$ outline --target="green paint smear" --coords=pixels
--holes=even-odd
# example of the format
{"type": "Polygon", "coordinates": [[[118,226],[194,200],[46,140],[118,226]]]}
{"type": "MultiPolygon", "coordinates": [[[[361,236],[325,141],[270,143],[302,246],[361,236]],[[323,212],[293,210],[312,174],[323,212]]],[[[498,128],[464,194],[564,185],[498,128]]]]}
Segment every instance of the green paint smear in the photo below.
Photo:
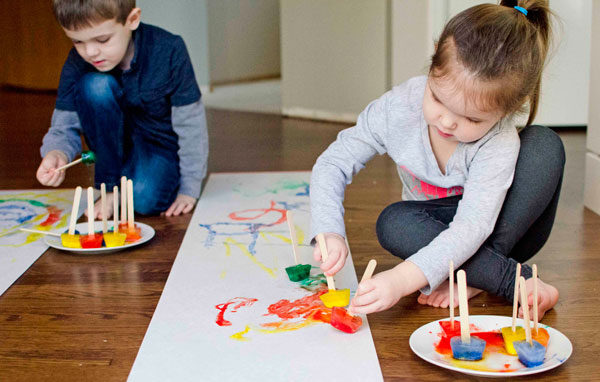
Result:
{"type": "Polygon", "coordinates": [[[14,198],[12,199],[0,199],[0,203],[11,202],[25,202],[37,207],[47,207],[47,205],[41,202],[34,200],[26,199],[14,198]]]}
{"type": "Polygon", "coordinates": [[[254,191],[256,192],[242,190],[240,186],[234,186],[232,191],[236,192],[241,193],[246,196],[258,196],[266,194],[276,194],[283,190],[292,190],[309,186],[309,183],[304,181],[290,180],[282,180],[277,182],[274,187],[270,188],[266,188],[262,191],[254,191]]]}

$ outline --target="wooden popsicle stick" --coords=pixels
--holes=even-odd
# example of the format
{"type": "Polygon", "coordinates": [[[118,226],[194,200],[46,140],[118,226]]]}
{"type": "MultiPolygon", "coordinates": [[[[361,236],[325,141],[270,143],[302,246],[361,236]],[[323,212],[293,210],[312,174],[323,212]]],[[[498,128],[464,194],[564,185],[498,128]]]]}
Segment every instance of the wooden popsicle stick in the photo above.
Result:
{"type": "Polygon", "coordinates": [[[92,236],[95,234],[94,219],[94,200],[93,189],[92,187],[88,187],[87,192],[88,214],[88,236],[92,236]]]}
{"type": "Polygon", "coordinates": [[[297,240],[296,232],[293,220],[293,216],[292,211],[288,210],[286,212],[286,217],[288,226],[290,233],[290,237],[292,244],[292,248],[294,259],[295,264],[297,265],[298,263],[298,257],[297,253],[298,249],[297,248],[297,244],[296,240],[297,240]]]}
{"type": "Polygon", "coordinates": [[[523,310],[523,316],[526,335],[526,341],[532,346],[532,337],[530,324],[529,311],[529,307],[527,301],[527,296],[525,284],[525,278],[521,276],[519,285],[521,301],[521,306],[523,310]]]}
{"type": "Polygon", "coordinates": [[[457,273],[457,281],[459,304],[459,310],[461,326],[461,341],[469,345],[470,341],[469,317],[467,296],[466,289],[466,274],[464,270],[459,270],[457,273]]]}
{"type": "Polygon", "coordinates": [[[537,335],[538,333],[538,288],[537,277],[538,279],[537,265],[533,263],[532,267],[533,273],[534,292],[533,290],[533,311],[534,329],[537,335]]]}
{"type": "Polygon", "coordinates": [[[61,171],[73,166],[81,162],[82,160],[82,158],[77,159],[67,164],[57,168],[53,171],[61,171]]]}
{"type": "MultiPolygon", "coordinates": [[[[321,233],[317,235],[316,239],[321,251],[322,257],[322,261],[325,263],[328,257],[328,253],[325,241],[324,235],[321,233]]],[[[335,285],[334,280],[332,276],[326,276],[329,291],[330,290],[335,290],[335,285]]]]}
{"type": "Polygon", "coordinates": [[[118,187],[115,185],[113,188],[113,210],[114,208],[113,215],[113,232],[116,234],[118,231],[119,222],[118,215],[118,209],[119,205],[118,201],[119,195],[118,187]]]}
{"type": "Polygon", "coordinates": [[[127,179],[124,175],[121,178],[121,220],[120,218],[121,223],[125,223],[126,219],[126,215],[127,195],[127,179]]]}
{"type": "MultiPolygon", "coordinates": [[[[362,277],[360,281],[360,283],[371,278],[374,272],[377,262],[375,259],[371,259],[368,264],[362,277]]],[[[347,310],[347,312],[350,316],[354,316],[354,314],[349,310],[347,310]]]]}
{"type": "Polygon", "coordinates": [[[61,234],[48,231],[36,230],[24,228],[20,228],[21,231],[32,233],[47,235],[52,236],[61,237],[61,234]]]}
{"type": "Polygon", "coordinates": [[[75,233],[75,227],[78,216],[78,210],[80,202],[80,200],[82,192],[82,187],[78,186],[75,190],[74,198],[71,212],[69,228],[68,233],[70,235],[74,235],[75,233]]]}
{"type": "Polygon", "coordinates": [[[450,304],[449,302],[450,317],[451,329],[454,329],[454,265],[452,259],[449,263],[449,290],[450,304]]]}
{"type": "Polygon", "coordinates": [[[101,183],[101,204],[102,220],[103,232],[105,235],[108,231],[107,215],[106,194],[106,187],[105,183],[101,183]]]}
{"type": "Polygon", "coordinates": [[[127,215],[128,229],[133,229],[134,227],[134,211],[133,190],[133,184],[131,179],[127,179],[127,215]]]}
{"type": "Polygon", "coordinates": [[[375,259],[371,259],[368,264],[362,277],[360,283],[371,278],[373,274],[375,268],[377,264],[377,262],[375,259]]]}
{"type": "Polygon", "coordinates": [[[521,269],[521,264],[517,263],[515,280],[514,289],[513,313],[512,316],[512,332],[514,333],[516,330],[516,321],[518,309],[519,284],[521,269]]]}

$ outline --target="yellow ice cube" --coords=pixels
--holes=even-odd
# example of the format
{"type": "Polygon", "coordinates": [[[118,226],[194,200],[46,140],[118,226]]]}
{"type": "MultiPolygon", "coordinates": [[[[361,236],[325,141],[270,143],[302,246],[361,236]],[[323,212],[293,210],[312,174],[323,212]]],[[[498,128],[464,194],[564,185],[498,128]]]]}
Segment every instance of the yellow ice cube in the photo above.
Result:
{"type": "Polygon", "coordinates": [[[513,333],[512,327],[502,327],[501,331],[504,341],[505,349],[507,353],[513,355],[517,355],[517,351],[514,347],[513,343],[517,341],[524,341],[526,337],[525,331],[523,327],[517,326],[515,331],[513,333]]]}
{"type": "Polygon", "coordinates": [[[71,235],[67,233],[63,233],[62,235],[61,233],[61,241],[63,246],[69,248],[82,248],[80,242],[79,234],[71,235]]]}
{"type": "Polygon", "coordinates": [[[350,298],[350,289],[343,289],[341,290],[330,290],[326,293],[320,296],[320,298],[326,307],[330,308],[335,306],[339,307],[343,307],[348,305],[350,298]]]}
{"type": "Polygon", "coordinates": [[[110,232],[103,235],[106,247],[116,247],[124,245],[127,235],[126,233],[118,233],[110,232]]]}

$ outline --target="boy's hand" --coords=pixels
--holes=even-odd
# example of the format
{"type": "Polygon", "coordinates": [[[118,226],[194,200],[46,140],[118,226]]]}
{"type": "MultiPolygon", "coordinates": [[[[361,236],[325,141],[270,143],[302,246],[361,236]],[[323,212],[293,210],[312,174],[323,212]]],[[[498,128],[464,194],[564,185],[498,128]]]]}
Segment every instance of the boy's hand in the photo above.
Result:
{"type": "Polygon", "coordinates": [[[163,214],[168,217],[171,216],[177,216],[181,214],[186,214],[190,212],[193,208],[196,202],[196,198],[182,194],[178,194],[175,201],[172,204],[163,214]]]}
{"type": "Polygon", "coordinates": [[[360,283],[357,289],[356,294],[350,305],[350,312],[354,314],[367,314],[382,311],[390,308],[398,302],[401,298],[414,292],[427,285],[428,282],[423,272],[413,263],[409,261],[404,261],[393,268],[377,274],[371,278],[360,283]]]}
{"type": "Polygon", "coordinates": [[[62,183],[65,177],[65,171],[55,171],[55,169],[64,165],[67,164],[68,158],[62,151],[56,150],[52,150],[45,155],[36,173],[37,179],[42,185],[56,187],[62,183]]]}
{"type": "MultiPolygon", "coordinates": [[[[345,262],[348,252],[345,239],[341,235],[333,233],[324,233],[325,240],[328,252],[328,257],[326,262],[322,263],[320,267],[327,276],[332,276],[341,270],[345,262]]],[[[313,256],[315,261],[321,262],[322,258],[320,248],[317,242],[314,249],[313,256]]]]}

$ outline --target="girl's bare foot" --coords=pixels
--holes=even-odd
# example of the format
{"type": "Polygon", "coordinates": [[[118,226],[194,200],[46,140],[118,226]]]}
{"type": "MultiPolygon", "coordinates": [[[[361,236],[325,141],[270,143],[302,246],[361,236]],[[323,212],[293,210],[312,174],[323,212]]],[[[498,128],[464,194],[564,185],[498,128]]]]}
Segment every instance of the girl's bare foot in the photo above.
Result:
{"type": "MultiPolygon", "coordinates": [[[[559,291],[553,286],[544,282],[538,278],[538,319],[541,320],[545,313],[556,305],[559,297],[559,291]]],[[[528,298],[528,304],[530,307],[530,311],[529,315],[531,320],[533,317],[533,283],[534,279],[530,278],[525,282],[528,298]]],[[[521,306],[519,309],[518,316],[522,318],[523,316],[523,311],[521,306]]]]}
{"type": "MultiPolygon", "coordinates": [[[[106,208],[107,214],[106,218],[109,219],[112,217],[113,213],[113,203],[114,195],[112,192],[106,194],[106,208]]],[[[102,212],[101,199],[98,199],[94,205],[94,219],[103,219],[102,212]]],[[[88,211],[86,207],[85,214],[87,217],[88,215],[88,211]]]]}
{"type": "MultiPolygon", "coordinates": [[[[449,281],[445,281],[429,295],[421,293],[418,299],[419,304],[428,305],[435,307],[448,308],[450,302],[449,281]]],[[[467,298],[470,299],[475,296],[482,292],[482,290],[475,288],[467,286],[467,298]]],[[[454,286],[454,308],[458,307],[458,289],[456,283],[454,286]]]]}

